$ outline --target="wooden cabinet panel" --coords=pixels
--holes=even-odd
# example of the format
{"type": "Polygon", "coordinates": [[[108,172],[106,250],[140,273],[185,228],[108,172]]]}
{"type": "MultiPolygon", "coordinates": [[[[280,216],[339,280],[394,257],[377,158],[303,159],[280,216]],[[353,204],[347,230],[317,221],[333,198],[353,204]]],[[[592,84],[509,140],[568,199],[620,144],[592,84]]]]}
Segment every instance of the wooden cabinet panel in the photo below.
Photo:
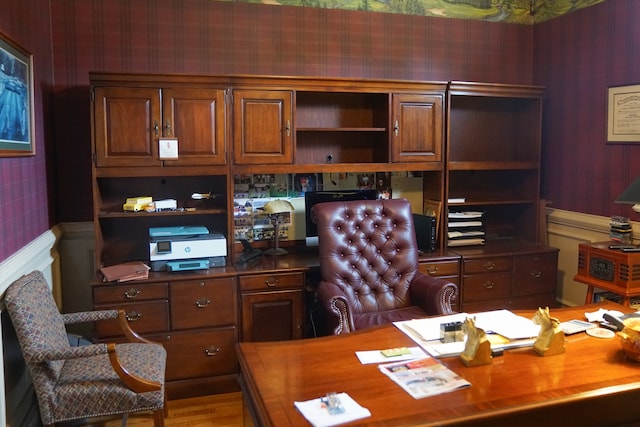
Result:
{"type": "Polygon", "coordinates": [[[463,285],[462,300],[463,304],[471,302],[492,300],[497,301],[501,299],[508,299],[511,293],[511,272],[505,273],[483,274],[463,276],[463,285]]]}
{"type": "Polygon", "coordinates": [[[233,90],[233,136],[234,160],[236,164],[291,164],[293,160],[292,115],[292,91],[246,90],[233,90]]]}
{"type": "MultiPolygon", "coordinates": [[[[126,313],[126,317],[132,330],[141,334],[161,331],[169,329],[169,304],[167,300],[157,300],[144,302],[98,305],[94,308],[97,310],[123,309],[126,313]]],[[[122,333],[117,320],[105,320],[96,322],[96,332],[99,337],[109,337],[122,335],[122,333]]]]}
{"type": "Polygon", "coordinates": [[[120,285],[109,284],[93,286],[93,300],[95,304],[117,303],[120,302],[125,303],[139,301],[143,301],[155,299],[162,299],[166,300],[168,297],[168,283],[149,284],[132,283],[120,285]]]}
{"type": "Polygon", "coordinates": [[[150,337],[155,341],[162,343],[167,351],[167,360],[166,377],[167,381],[222,375],[238,372],[238,364],[235,353],[236,335],[236,327],[227,327],[203,330],[176,332],[150,337]]]}
{"type": "Polygon", "coordinates": [[[177,282],[171,282],[170,287],[171,309],[171,322],[173,330],[222,325],[235,325],[237,301],[236,297],[235,278],[222,278],[220,279],[212,279],[177,282]]]}
{"type": "Polygon", "coordinates": [[[247,291],[265,291],[287,289],[295,288],[302,289],[304,282],[304,274],[300,272],[295,273],[262,274],[252,275],[243,275],[239,277],[240,289],[242,292],[247,291]]]}
{"type": "Polygon", "coordinates": [[[435,261],[421,262],[419,265],[419,270],[431,276],[437,277],[450,276],[459,276],[459,261],[455,261],[451,261],[439,262],[435,261]]]}
{"type": "Polygon", "coordinates": [[[101,167],[124,166],[160,166],[161,162],[158,158],[158,148],[156,140],[160,135],[161,116],[160,105],[160,89],[152,88],[97,87],[94,91],[93,131],[96,161],[96,166],[101,167]]]}
{"type": "Polygon", "coordinates": [[[444,142],[444,121],[443,117],[444,101],[444,94],[437,95],[429,94],[393,94],[393,124],[392,129],[391,162],[418,162],[422,161],[437,162],[442,161],[442,154],[444,142]]]}
{"type": "Polygon", "coordinates": [[[226,164],[225,141],[225,91],[221,89],[205,89],[174,88],[170,89],[163,89],[163,137],[174,137],[178,139],[178,148],[179,158],[174,160],[165,160],[164,165],[203,165],[226,164]]]}
{"type": "Polygon", "coordinates": [[[512,270],[513,260],[511,256],[507,257],[499,257],[475,259],[471,260],[463,259],[463,274],[469,274],[488,273],[510,271],[512,270]]]}
{"type": "Polygon", "coordinates": [[[298,339],[302,338],[303,330],[303,290],[292,290],[250,293],[243,293],[241,297],[242,309],[242,341],[268,341],[298,339]]]}
{"type": "Polygon", "coordinates": [[[556,292],[557,280],[557,253],[554,251],[553,253],[517,256],[515,258],[513,290],[513,295],[518,296],[549,293],[553,294],[556,292]]]}

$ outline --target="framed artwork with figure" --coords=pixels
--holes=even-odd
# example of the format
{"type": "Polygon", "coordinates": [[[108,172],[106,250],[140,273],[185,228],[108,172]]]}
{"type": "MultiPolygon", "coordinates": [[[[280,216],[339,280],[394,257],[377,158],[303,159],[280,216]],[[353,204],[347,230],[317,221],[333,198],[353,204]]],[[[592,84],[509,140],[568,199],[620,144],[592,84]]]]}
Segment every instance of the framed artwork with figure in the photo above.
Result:
{"type": "Polygon", "coordinates": [[[4,34],[0,32],[0,157],[30,156],[35,155],[33,89],[33,56],[4,34]]]}

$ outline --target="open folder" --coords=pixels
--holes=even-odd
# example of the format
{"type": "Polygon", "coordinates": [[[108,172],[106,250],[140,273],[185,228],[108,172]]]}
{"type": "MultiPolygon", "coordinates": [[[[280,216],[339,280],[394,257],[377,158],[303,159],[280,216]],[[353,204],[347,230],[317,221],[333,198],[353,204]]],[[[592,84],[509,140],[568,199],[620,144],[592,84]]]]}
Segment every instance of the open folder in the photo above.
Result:
{"type": "Polygon", "coordinates": [[[457,342],[444,343],[440,341],[440,324],[454,322],[462,322],[468,317],[474,317],[476,326],[484,330],[494,350],[528,346],[532,346],[539,332],[540,326],[534,324],[532,320],[516,314],[508,310],[495,310],[471,314],[465,313],[459,313],[451,315],[395,322],[394,325],[410,337],[427,352],[434,357],[445,357],[459,355],[464,349],[465,343],[461,341],[457,342]]]}

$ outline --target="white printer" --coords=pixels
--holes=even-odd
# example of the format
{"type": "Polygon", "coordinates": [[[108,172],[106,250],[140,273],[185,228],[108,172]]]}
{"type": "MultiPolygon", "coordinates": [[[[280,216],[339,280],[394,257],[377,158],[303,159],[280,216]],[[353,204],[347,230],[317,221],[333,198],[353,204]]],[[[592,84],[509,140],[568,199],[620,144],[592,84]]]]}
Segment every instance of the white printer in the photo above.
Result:
{"type": "Polygon", "coordinates": [[[208,228],[203,226],[174,226],[170,227],[157,227],[149,228],[149,256],[152,271],[184,271],[226,266],[227,244],[226,239],[222,234],[210,232],[208,228]]]}

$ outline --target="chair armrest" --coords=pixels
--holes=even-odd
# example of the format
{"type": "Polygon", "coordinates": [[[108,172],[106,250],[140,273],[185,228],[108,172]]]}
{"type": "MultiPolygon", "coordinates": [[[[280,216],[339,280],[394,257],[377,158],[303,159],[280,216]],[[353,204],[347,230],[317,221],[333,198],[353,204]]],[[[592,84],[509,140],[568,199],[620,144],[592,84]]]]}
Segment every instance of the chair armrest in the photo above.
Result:
{"type": "Polygon", "coordinates": [[[163,387],[161,383],[145,379],[130,372],[122,365],[117,355],[115,343],[108,343],[107,348],[110,362],[113,369],[128,388],[137,393],[141,393],[160,390],[163,387]]]}
{"type": "Polygon", "coordinates": [[[418,272],[410,286],[411,297],[414,304],[420,307],[430,315],[444,315],[453,314],[452,303],[453,299],[457,293],[457,286],[453,283],[443,279],[431,276],[418,272]]]}
{"type": "Polygon", "coordinates": [[[343,291],[338,286],[333,283],[321,281],[318,287],[317,292],[318,302],[322,305],[326,317],[325,321],[329,332],[334,335],[349,333],[355,330],[353,322],[353,318],[349,304],[347,302],[347,298],[343,291]]]}
{"type": "Polygon", "coordinates": [[[147,343],[155,343],[144,338],[131,329],[126,318],[126,314],[124,310],[113,310],[101,310],[80,312],[63,314],[63,320],[66,325],[78,323],[94,322],[95,321],[117,319],[122,332],[130,342],[147,343]]]}
{"type": "Polygon", "coordinates": [[[91,345],[68,347],[57,349],[32,353],[28,356],[32,362],[39,363],[52,361],[65,360],[94,356],[107,353],[107,348],[106,344],[91,344],[91,345]]]}
{"type": "Polygon", "coordinates": [[[88,311],[62,314],[63,320],[66,325],[81,323],[85,323],[97,321],[102,320],[114,319],[118,317],[118,310],[97,310],[95,311],[88,311]]]}

